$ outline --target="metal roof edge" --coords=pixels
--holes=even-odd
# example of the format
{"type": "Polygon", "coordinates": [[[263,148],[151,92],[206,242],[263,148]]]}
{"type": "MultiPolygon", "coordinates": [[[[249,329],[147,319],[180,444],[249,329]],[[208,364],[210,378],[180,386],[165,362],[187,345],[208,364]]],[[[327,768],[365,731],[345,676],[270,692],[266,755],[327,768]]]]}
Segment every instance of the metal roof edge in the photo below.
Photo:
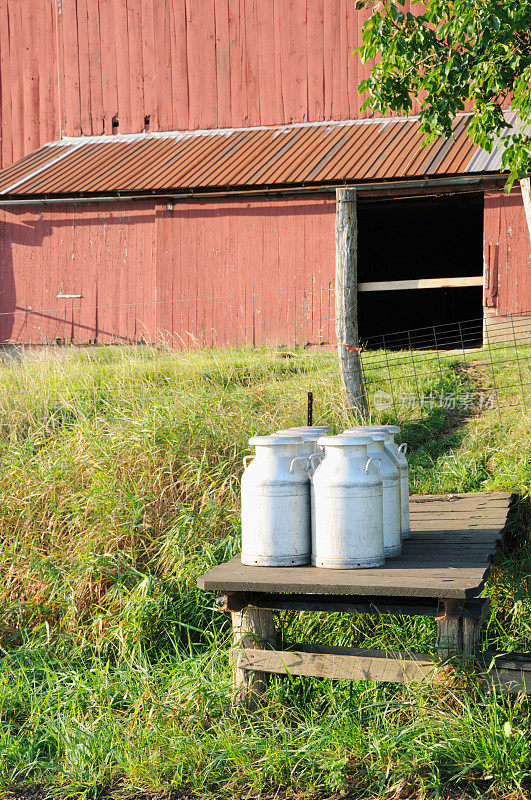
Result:
{"type": "MultiPolygon", "coordinates": [[[[175,130],[121,134],[93,135],[70,137],[66,136],[61,139],[48,142],[42,146],[49,147],[81,143],[108,143],[131,142],[154,139],[184,139],[199,136],[219,136],[237,134],[243,134],[247,132],[261,131],[284,132],[300,129],[331,126],[344,126],[380,124],[385,125],[398,122],[418,122],[419,115],[405,116],[359,118],[335,120],[331,119],[327,120],[271,125],[185,130],[175,130]]],[[[458,117],[471,115],[464,113],[459,113],[458,117]]]]}
{"type": "Polygon", "coordinates": [[[361,192],[372,192],[424,188],[428,190],[444,187],[471,185],[480,185],[487,181],[494,182],[506,180],[507,173],[485,173],[478,174],[457,174],[453,176],[437,177],[426,176],[413,179],[406,178],[397,180],[370,182],[338,181],[332,184],[299,184],[257,187],[210,187],[204,190],[179,188],[161,191],[160,193],[150,192],[141,193],[119,192],[96,195],[84,195],[76,194],[45,196],[12,195],[7,197],[0,197],[0,206],[71,203],[76,204],[99,202],[124,202],[135,201],[169,202],[175,200],[197,200],[213,198],[243,196],[260,196],[290,194],[328,193],[340,188],[351,188],[361,192]]]}

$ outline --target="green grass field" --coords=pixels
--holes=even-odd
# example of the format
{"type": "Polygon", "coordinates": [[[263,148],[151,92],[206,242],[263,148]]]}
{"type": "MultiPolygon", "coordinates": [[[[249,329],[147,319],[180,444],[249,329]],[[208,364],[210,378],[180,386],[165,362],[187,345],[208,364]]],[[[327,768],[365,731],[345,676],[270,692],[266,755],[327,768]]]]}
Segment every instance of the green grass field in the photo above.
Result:
{"type": "MultiPolygon", "coordinates": [[[[347,792],[356,797],[518,796],[531,781],[530,709],[526,696],[493,696],[461,674],[441,687],[409,687],[296,678],[274,679],[262,710],[254,715],[230,708],[229,619],[212,611],[214,597],[196,590],[196,576],[239,550],[239,479],[249,436],[305,422],[306,391],[315,394],[315,420],[339,431],[350,422],[343,406],[334,354],[245,350],[178,355],[149,349],[103,348],[28,356],[22,365],[3,366],[0,390],[0,572],[0,785],[3,790],[38,783],[60,796],[98,797],[111,789],[117,797],[138,788],[155,791],[175,786],[202,797],[331,797],[347,792]]],[[[500,359],[495,368],[502,390],[502,409],[392,408],[372,418],[398,422],[410,447],[411,492],[511,490],[523,496],[514,515],[510,545],[497,559],[486,591],[493,601],[484,644],[496,649],[531,650],[531,604],[528,587],[531,563],[527,501],[531,484],[531,416],[512,395],[516,368],[500,359]]],[[[299,613],[283,620],[292,638],[396,649],[400,645],[427,652],[434,649],[434,622],[430,619],[323,617],[299,613]]],[[[434,370],[430,354],[417,354],[423,392],[465,393],[484,384],[484,361],[480,352],[470,368],[463,371],[459,355],[446,355],[434,370]]],[[[387,384],[377,353],[365,355],[370,394],[387,384]]],[[[412,391],[405,355],[396,354],[396,393],[412,391]]]]}

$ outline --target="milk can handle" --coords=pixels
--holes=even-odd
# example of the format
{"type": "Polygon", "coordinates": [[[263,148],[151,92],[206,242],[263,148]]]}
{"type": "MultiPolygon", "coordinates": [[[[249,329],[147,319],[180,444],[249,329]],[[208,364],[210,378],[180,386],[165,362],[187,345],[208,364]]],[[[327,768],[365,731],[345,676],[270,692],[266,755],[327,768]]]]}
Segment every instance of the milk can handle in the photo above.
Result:
{"type": "Polygon", "coordinates": [[[250,459],[252,459],[256,456],[253,454],[249,455],[246,455],[243,459],[244,471],[247,467],[247,461],[250,459]]]}
{"type": "Polygon", "coordinates": [[[324,452],[319,453],[315,453],[311,454],[309,458],[309,464],[310,468],[313,467],[313,460],[314,458],[318,458],[320,459],[324,458],[324,452]]]}
{"type": "Polygon", "coordinates": [[[366,463],[365,470],[366,473],[368,474],[369,467],[372,461],[373,462],[379,462],[377,468],[379,470],[380,470],[382,463],[382,459],[379,457],[369,457],[366,463]]]}
{"type": "Polygon", "coordinates": [[[400,453],[406,454],[407,452],[407,443],[402,443],[398,448],[400,453]]]}
{"type": "Polygon", "coordinates": [[[305,462],[305,465],[303,465],[303,470],[308,471],[310,463],[310,459],[308,457],[302,456],[298,456],[300,457],[295,457],[291,462],[289,469],[289,473],[293,473],[293,466],[297,461],[301,461],[305,462]]]}

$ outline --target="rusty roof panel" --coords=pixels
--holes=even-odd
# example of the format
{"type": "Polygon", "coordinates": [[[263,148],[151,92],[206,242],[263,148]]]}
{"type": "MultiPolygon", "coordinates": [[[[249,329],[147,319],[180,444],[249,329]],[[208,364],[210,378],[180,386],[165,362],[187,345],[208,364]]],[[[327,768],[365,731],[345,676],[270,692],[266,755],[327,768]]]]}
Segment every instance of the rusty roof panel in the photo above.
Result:
{"type": "MultiPolygon", "coordinates": [[[[468,115],[459,115],[454,122],[452,139],[439,139],[425,147],[417,118],[398,118],[298,124],[274,127],[69,138],[50,143],[0,172],[0,194],[12,196],[73,195],[89,193],[164,191],[218,187],[272,186],[345,181],[381,181],[408,178],[491,172],[500,172],[502,147],[489,154],[473,145],[467,135],[468,115]]],[[[514,120],[514,115],[508,112],[508,131],[514,120]]]]}

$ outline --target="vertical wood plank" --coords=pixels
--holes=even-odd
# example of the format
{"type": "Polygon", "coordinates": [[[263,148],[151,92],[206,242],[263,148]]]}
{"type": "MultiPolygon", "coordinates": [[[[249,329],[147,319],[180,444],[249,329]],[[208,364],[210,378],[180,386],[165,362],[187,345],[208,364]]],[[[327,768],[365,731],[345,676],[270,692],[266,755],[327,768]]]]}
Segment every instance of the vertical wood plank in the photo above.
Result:
{"type": "Polygon", "coordinates": [[[11,78],[11,53],[9,32],[10,26],[9,3],[5,0],[0,3],[0,104],[2,131],[0,154],[1,152],[1,167],[8,166],[13,160],[13,131],[14,127],[11,100],[12,83],[11,78]]]}
{"type": "Polygon", "coordinates": [[[290,7],[289,34],[290,38],[289,45],[291,72],[291,109],[290,118],[295,122],[304,122],[308,120],[308,64],[309,56],[307,44],[307,29],[306,0],[293,0],[290,7]]]}
{"type": "Polygon", "coordinates": [[[169,0],[154,0],[154,17],[156,44],[157,120],[159,130],[170,130],[172,126],[172,103],[168,101],[172,96],[171,53],[170,15],[168,11],[169,0]]]}
{"type": "Polygon", "coordinates": [[[188,69],[187,40],[187,24],[185,0],[171,0],[170,6],[171,12],[171,62],[172,66],[171,77],[173,107],[172,112],[172,128],[177,129],[188,129],[190,124],[189,78],[188,69]]]}
{"type": "Polygon", "coordinates": [[[99,14],[99,2],[87,4],[87,31],[90,89],[91,129],[92,135],[99,135],[104,133],[104,116],[102,82],[101,55],[101,38],[99,14]]]}
{"type": "Polygon", "coordinates": [[[242,0],[233,0],[229,5],[229,30],[230,52],[230,79],[231,101],[231,126],[236,127],[246,124],[247,114],[247,100],[245,76],[245,59],[244,46],[245,30],[243,26],[243,19],[239,11],[242,6],[242,0]]]}
{"type": "Polygon", "coordinates": [[[233,702],[245,706],[251,710],[257,707],[268,686],[269,675],[263,672],[250,670],[243,670],[239,668],[239,660],[241,656],[241,649],[247,647],[255,649],[266,649],[270,646],[274,647],[276,643],[276,634],[273,613],[269,611],[248,606],[240,612],[232,612],[233,642],[234,649],[231,654],[231,659],[233,666],[233,702]]]}
{"type": "Polygon", "coordinates": [[[21,157],[24,153],[24,97],[23,84],[24,80],[21,42],[22,38],[21,9],[20,3],[15,0],[8,0],[9,28],[9,52],[12,53],[10,94],[11,98],[11,120],[14,132],[13,143],[13,159],[15,160],[21,157]]]}
{"type": "Polygon", "coordinates": [[[156,83],[156,63],[155,56],[156,48],[155,43],[154,20],[153,0],[144,0],[141,4],[141,22],[143,81],[144,103],[143,111],[144,115],[150,117],[150,126],[152,130],[158,130],[157,88],[156,83]]]}
{"type": "Polygon", "coordinates": [[[244,14],[243,21],[245,32],[245,83],[247,95],[247,112],[246,125],[260,125],[261,115],[260,107],[261,103],[259,75],[259,45],[257,31],[257,19],[256,0],[247,0],[241,7],[244,14]]]}
{"type": "Polygon", "coordinates": [[[187,55],[189,79],[189,107],[190,119],[189,123],[191,128],[202,128],[217,127],[217,101],[216,68],[214,0],[187,0],[186,5],[187,39],[187,55]]]}
{"type": "Polygon", "coordinates": [[[313,121],[322,120],[324,116],[324,83],[325,79],[324,72],[324,0],[309,0],[307,10],[307,40],[306,44],[308,55],[308,111],[309,119],[313,121]]]}
{"type": "Polygon", "coordinates": [[[117,72],[116,51],[114,45],[115,17],[114,4],[113,0],[99,0],[100,29],[101,33],[101,66],[104,121],[105,134],[112,134],[112,119],[119,111],[117,81],[117,72]]]}
{"type": "Polygon", "coordinates": [[[120,133],[126,133],[131,131],[132,127],[131,100],[131,64],[129,48],[130,33],[129,28],[129,18],[127,6],[127,0],[114,0],[115,34],[115,41],[114,46],[116,53],[117,87],[118,95],[118,112],[120,124],[119,129],[120,133]]]}
{"type": "Polygon", "coordinates": [[[61,16],[63,29],[63,38],[64,60],[63,64],[64,72],[64,125],[66,134],[74,136],[81,135],[81,111],[79,65],[78,33],[76,4],[72,2],[63,2],[61,6],[62,10],[61,16]]]}
{"type": "Polygon", "coordinates": [[[142,23],[142,0],[127,0],[126,10],[127,9],[129,50],[130,90],[130,109],[131,119],[127,132],[141,132],[144,128],[144,102],[143,77],[142,23]]]}
{"type": "Polygon", "coordinates": [[[217,127],[231,127],[230,63],[229,11],[229,0],[215,0],[215,35],[216,69],[217,115],[217,127]]]}
{"type": "Polygon", "coordinates": [[[76,0],[77,12],[77,50],[79,66],[80,115],[80,127],[83,135],[92,135],[91,87],[93,77],[90,70],[89,53],[88,4],[86,0],[76,0]]]}

